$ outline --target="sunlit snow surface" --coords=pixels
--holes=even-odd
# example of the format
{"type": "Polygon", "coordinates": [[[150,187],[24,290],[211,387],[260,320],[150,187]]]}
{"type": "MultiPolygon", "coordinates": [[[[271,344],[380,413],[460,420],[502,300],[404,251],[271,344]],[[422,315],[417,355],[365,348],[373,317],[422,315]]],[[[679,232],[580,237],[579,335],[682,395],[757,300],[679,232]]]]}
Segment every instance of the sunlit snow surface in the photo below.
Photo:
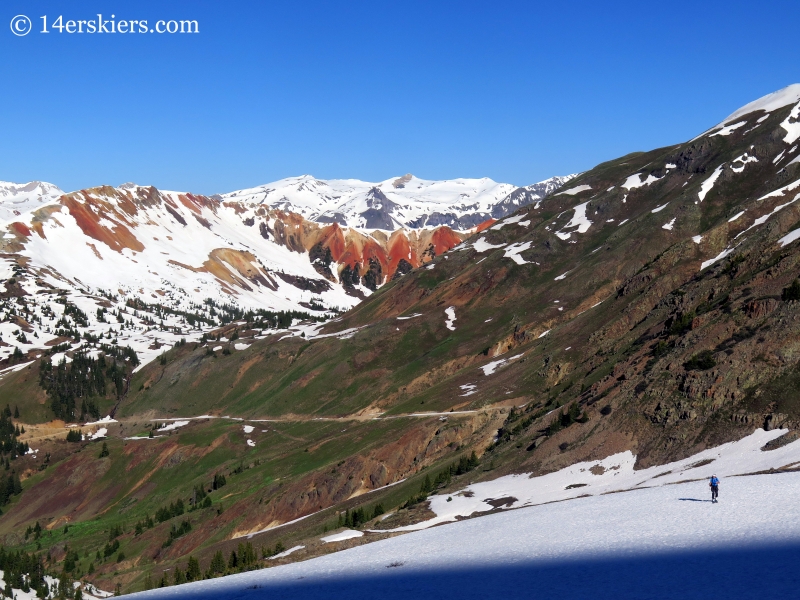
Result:
{"type": "MultiPolygon", "coordinates": [[[[387,208],[396,227],[418,226],[426,222],[432,213],[463,215],[474,213],[490,214],[495,205],[516,189],[514,185],[496,182],[488,178],[435,181],[424,180],[410,175],[374,183],[352,179],[320,180],[308,175],[284,179],[254,188],[223,194],[222,199],[266,204],[272,207],[295,212],[310,220],[326,222],[336,220],[351,227],[368,227],[363,213],[376,207],[387,208]]],[[[551,185],[553,190],[572,177],[553,178],[551,185]]],[[[551,179],[540,183],[546,185],[551,179]]]]}
{"type": "MultiPolygon", "coordinates": [[[[771,112],[800,101],[800,84],[794,84],[765,96],[745,105],[730,115],[716,127],[714,129],[723,127],[745,115],[757,111],[771,112]]],[[[761,116],[761,121],[765,118],[761,116]]]]}
{"type": "Polygon", "coordinates": [[[698,194],[699,199],[701,202],[705,199],[706,195],[710,192],[722,172],[724,166],[724,162],[723,164],[718,166],[712,174],[701,184],[701,188],[698,194]]]}
{"type": "MultiPolygon", "coordinates": [[[[580,465],[540,478],[517,477],[529,489],[542,488],[542,495],[555,499],[565,486],[595,477],[609,483],[568,490],[573,495],[593,495],[512,510],[407,534],[298,563],[233,576],[145,592],[143,598],[290,598],[297,600],[324,598],[350,599],[377,598],[389,600],[415,598],[457,599],[524,598],[592,599],[643,598],[795,598],[800,576],[795,566],[800,558],[800,472],[740,477],[730,476],[800,461],[800,441],[766,453],[759,448],[784,431],[758,432],[742,441],[706,451],[679,463],[634,472],[629,457],[607,476],[583,472],[580,465]],[[706,478],[715,472],[721,479],[720,503],[711,505],[706,478]],[[705,457],[716,459],[707,466],[689,467],[705,457]],[[634,488],[622,494],[602,492],[634,488]],[[674,485],[674,481],[700,479],[674,485]],[[654,477],[671,469],[672,474],[654,477]]],[[[496,494],[520,490],[519,484],[506,491],[502,483],[489,482],[472,486],[477,502],[490,485],[496,494]]]]}

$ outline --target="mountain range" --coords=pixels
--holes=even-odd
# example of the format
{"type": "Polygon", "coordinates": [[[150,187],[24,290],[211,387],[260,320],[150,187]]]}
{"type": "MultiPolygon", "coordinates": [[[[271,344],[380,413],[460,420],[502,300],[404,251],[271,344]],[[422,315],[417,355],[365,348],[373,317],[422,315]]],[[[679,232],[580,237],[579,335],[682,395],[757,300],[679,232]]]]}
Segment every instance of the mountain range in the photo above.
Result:
{"type": "Polygon", "coordinates": [[[351,180],[326,182],[307,177],[289,179],[259,188],[210,197],[129,184],[115,188],[104,186],[66,193],[49,183],[0,184],[0,209],[4,279],[12,282],[6,296],[30,295],[38,300],[30,318],[24,319],[22,340],[17,324],[6,320],[0,357],[7,359],[16,347],[26,353],[52,342],[59,336],[46,324],[63,318],[64,295],[85,314],[89,335],[108,334],[110,328],[94,316],[108,307],[111,296],[122,304],[134,302],[142,306],[123,329],[115,328],[114,335],[151,359],[155,351],[222,321],[210,313],[221,310],[301,313],[321,319],[351,307],[383,285],[458,245],[476,226],[487,226],[521,204],[540,201],[570,177],[554,178],[523,189],[485,179],[431,182],[407,176],[380,185],[351,180]],[[145,306],[162,307],[170,313],[159,320],[160,328],[152,329],[153,312],[145,306]],[[452,227],[423,217],[446,211],[452,227]]]}
{"type": "Polygon", "coordinates": [[[392,182],[362,187],[345,200],[342,182],[312,186],[332,198],[323,208],[302,207],[298,180],[284,185],[297,192],[248,191],[237,198],[208,198],[130,186],[69,193],[9,224],[3,247],[8,269],[2,316],[4,343],[46,333],[45,351],[32,344],[9,355],[0,383],[0,434],[8,471],[0,535],[5,546],[46,556],[45,568],[110,589],[134,591],[311,558],[449,520],[474,518],[531,503],[638,489],[640,485],[681,484],[714,470],[740,476],[734,454],[713,448],[737,440],[749,449],[746,464],[780,474],[800,465],[800,313],[800,85],[793,85],[748,104],[690,141],[609,160],[565,182],[543,199],[520,187],[502,198],[520,209],[474,229],[437,228],[460,239],[409,264],[373,270],[374,291],[364,284],[370,258],[347,262],[348,232],[383,240],[352,226],[385,210],[409,240],[426,230],[410,228],[422,217],[392,182]],[[243,288],[267,289],[279,274],[340,283],[347,269],[363,299],[338,288],[301,297],[277,309],[326,301],[318,316],[270,313],[243,288]],[[214,278],[254,303],[250,312],[204,299],[214,278]],[[172,336],[168,343],[122,347],[144,329],[172,336]],[[302,272],[266,262],[268,241],[275,256],[302,257],[302,272]],[[84,246],[74,266],[44,247],[51,242],[65,254],[75,238],[84,246]],[[78,268],[89,259],[114,266],[84,282],[78,268]],[[111,288],[132,259],[147,286],[132,279],[111,288]],[[271,206],[280,196],[293,204],[293,214],[271,206]],[[330,304],[352,298],[351,308],[338,314],[330,304]],[[540,481],[556,482],[558,489],[536,488],[540,481]]]}

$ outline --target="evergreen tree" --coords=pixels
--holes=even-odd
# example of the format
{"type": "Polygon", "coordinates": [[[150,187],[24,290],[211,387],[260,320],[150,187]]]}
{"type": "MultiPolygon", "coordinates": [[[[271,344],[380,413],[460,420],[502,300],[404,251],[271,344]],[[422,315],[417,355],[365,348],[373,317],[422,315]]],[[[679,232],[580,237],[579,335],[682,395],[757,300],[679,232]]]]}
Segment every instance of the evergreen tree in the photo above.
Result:
{"type": "Polygon", "coordinates": [[[217,551],[213,557],[209,569],[212,574],[220,574],[224,573],[225,569],[225,563],[223,555],[221,551],[217,551]]]}
{"type": "MultiPolygon", "coordinates": [[[[201,579],[201,572],[199,562],[197,559],[192,556],[190,556],[188,560],[186,574],[186,578],[188,582],[196,581],[201,579]]],[[[220,552],[220,558],[222,556],[220,552]]]]}

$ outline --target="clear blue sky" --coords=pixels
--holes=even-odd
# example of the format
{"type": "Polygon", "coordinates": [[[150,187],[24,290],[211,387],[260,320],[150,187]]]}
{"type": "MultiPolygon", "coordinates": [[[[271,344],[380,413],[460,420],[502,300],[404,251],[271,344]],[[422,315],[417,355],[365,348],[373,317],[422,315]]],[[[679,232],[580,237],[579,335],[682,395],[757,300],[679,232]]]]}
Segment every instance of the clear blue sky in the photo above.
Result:
{"type": "Polygon", "coordinates": [[[800,1],[748,2],[704,0],[662,2],[588,1],[381,2],[173,1],[168,2],[4,0],[0,14],[0,180],[48,180],[68,190],[129,181],[206,194],[233,190],[307,172],[321,178],[356,178],[375,181],[410,172],[427,179],[482,177],[523,185],[554,175],[584,170],[621,154],[686,141],[750,100],[800,80],[800,1]],[[41,17],[92,20],[98,13],[126,20],[195,19],[200,24],[198,35],[40,33],[41,17]],[[24,38],[12,35],[10,21],[18,13],[30,16],[34,30],[24,38]]]}

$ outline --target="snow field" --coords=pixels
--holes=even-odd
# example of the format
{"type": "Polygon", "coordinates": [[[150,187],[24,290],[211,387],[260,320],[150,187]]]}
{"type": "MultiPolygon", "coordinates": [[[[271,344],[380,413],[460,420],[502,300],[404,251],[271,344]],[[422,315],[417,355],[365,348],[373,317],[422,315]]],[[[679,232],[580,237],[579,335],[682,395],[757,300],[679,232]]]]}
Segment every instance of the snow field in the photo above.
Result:
{"type": "Polygon", "coordinates": [[[712,505],[706,480],[643,488],[623,493],[595,495],[497,513],[374,542],[298,563],[143,593],[148,598],[214,598],[220,600],[263,597],[303,599],[308,598],[489,598],[493,597],[516,598],[709,598],[709,585],[715,598],[793,598],[799,575],[790,565],[796,562],[797,549],[787,563],[779,549],[800,542],[800,473],[727,477],[721,476],[720,503],[712,505]]]}
{"type": "Polygon", "coordinates": [[[636,457],[629,451],[610,456],[602,460],[575,464],[557,472],[537,477],[530,477],[526,474],[505,476],[492,481],[477,483],[448,496],[438,495],[431,497],[431,509],[437,516],[424,522],[397,528],[392,531],[408,531],[426,528],[492,509],[488,501],[500,498],[514,498],[505,505],[510,508],[564,500],[588,494],[595,495],[626,490],[671,484],[688,479],[708,478],[713,474],[725,477],[800,464],[800,440],[775,450],[765,451],[760,450],[767,442],[785,434],[787,430],[775,430],[768,432],[760,429],[741,440],[704,451],[682,461],[635,471],[636,457]]]}

